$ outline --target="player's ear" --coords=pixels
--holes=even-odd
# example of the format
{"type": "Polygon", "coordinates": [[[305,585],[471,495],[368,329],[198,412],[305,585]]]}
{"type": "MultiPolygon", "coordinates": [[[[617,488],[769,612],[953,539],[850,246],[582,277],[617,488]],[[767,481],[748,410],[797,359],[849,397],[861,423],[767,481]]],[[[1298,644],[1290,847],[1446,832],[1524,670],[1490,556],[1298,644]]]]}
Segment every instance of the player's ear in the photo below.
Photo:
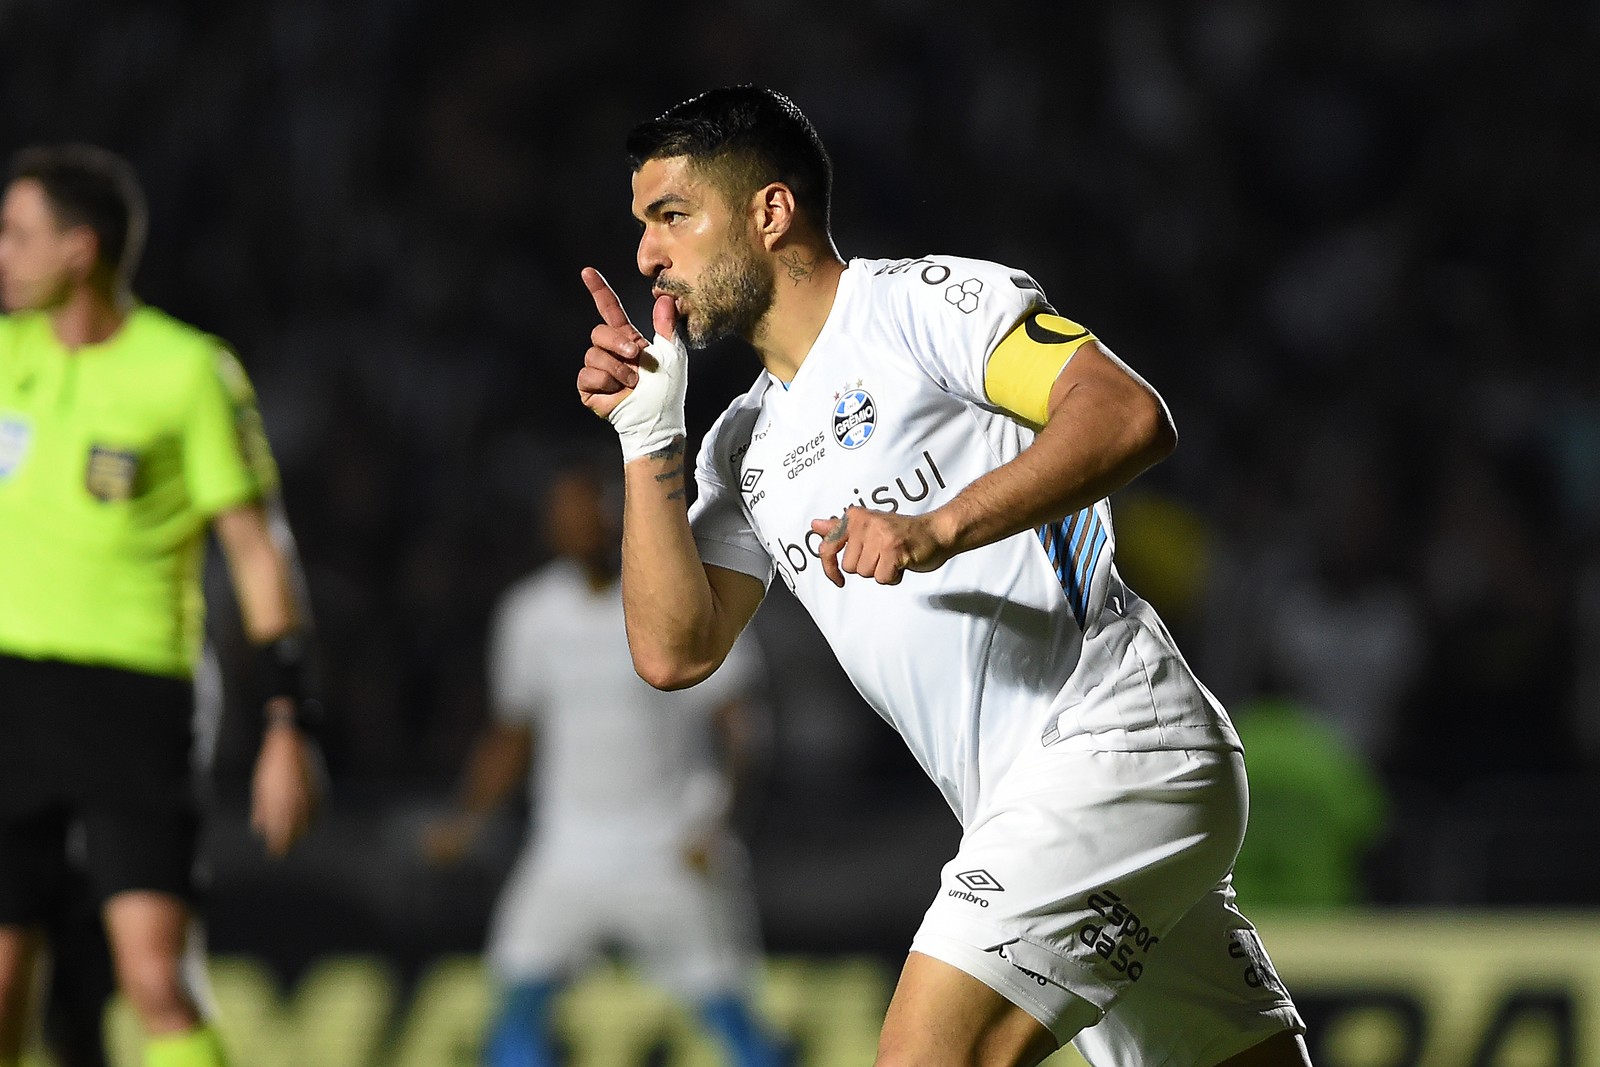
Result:
{"type": "Polygon", "coordinates": [[[69,271],[76,277],[86,280],[93,271],[97,262],[99,243],[97,235],[91,227],[81,225],[68,228],[63,235],[65,254],[65,263],[69,271]]]}
{"type": "Polygon", "coordinates": [[[766,248],[770,251],[785,235],[789,234],[796,224],[796,211],[793,193],[785,183],[773,182],[764,186],[755,193],[753,200],[753,209],[755,226],[766,248]]]}

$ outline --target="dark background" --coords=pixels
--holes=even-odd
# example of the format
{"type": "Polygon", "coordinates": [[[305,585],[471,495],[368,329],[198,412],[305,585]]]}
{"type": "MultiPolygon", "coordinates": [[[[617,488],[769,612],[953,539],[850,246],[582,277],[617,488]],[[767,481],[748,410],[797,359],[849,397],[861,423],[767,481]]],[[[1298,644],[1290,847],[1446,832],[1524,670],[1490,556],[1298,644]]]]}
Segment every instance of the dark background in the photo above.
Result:
{"type": "MultiPolygon", "coordinates": [[[[268,867],[241,828],[254,716],[231,709],[218,756],[214,947],[255,949],[292,963],[327,947],[379,948],[419,959],[442,947],[471,948],[518,831],[510,819],[465,868],[428,872],[416,856],[416,830],[447,794],[484,712],[483,635],[497,592],[542,559],[534,515],[544,477],[560,455],[617,446],[576,400],[572,382],[595,314],[577,272],[594,264],[643,315],[621,142],[629,126],[706,87],[755,80],[784,89],[814,120],[836,158],[835,235],[846,257],[946,253],[999,260],[1033,273],[1062,313],[1089,325],[1165,395],[1183,438],[1176,456],[1118,497],[1119,566],[1162,611],[1198,672],[1231,707],[1282,695],[1327,723],[1378,773],[1389,795],[1387,828],[1363,868],[1368,899],[1401,904],[1593,904],[1600,901],[1594,822],[1600,742],[1600,220],[1593,194],[1600,177],[1600,7],[1498,0],[1283,5],[1266,0],[962,5],[880,0],[783,5],[534,5],[426,0],[120,3],[0,0],[0,150],[39,141],[90,140],[124,153],[144,176],[153,229],[138,288],[145,299],[234,342],[257,384],[309,577],[326,663],[332,803],[321,830],[286,867],[268,867]]],[[[904,948],[957,830],[892,733],[856,699],[804,617],[778,586],[757,623],[772,664],[774,717],[764,803],[748,817],[771,941],[780,949],[904,948]]],[[[749,352],[730,344],[695,357],[689,417],[695,436],[758,371],[749,352]]],[[[230,671],[238,653],[222,607],[215,626],[230,671]]]]}

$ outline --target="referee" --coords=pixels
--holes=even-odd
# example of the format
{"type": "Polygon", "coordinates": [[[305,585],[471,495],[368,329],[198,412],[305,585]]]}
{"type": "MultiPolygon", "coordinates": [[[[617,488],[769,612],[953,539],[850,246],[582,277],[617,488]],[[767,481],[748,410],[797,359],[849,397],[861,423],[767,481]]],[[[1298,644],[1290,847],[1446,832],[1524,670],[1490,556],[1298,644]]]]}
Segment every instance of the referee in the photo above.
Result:
{"type": "Polygon", "coordinates": [[[87,865],[112,949],[117,983],[148,1030],[144,1067],[215,1067],[225,1062],[216,1035],[202,1018],[180,967],[196,895],[194,876],[199,820],[191,772],[192,677],[204,627],[200,575],[208,530],[214,531],[228,563],[246,632],[258,650],[260,692],[266,719],[253,785],[252,824],[274,856],[284,854],[307,827],[317,795],[307,727],[316,703],[307,696],[302,609],[290,539],[275,502],[278,482],[249,381],[222,342],[137,301],[129,289],[146,225],[143,198],[130,166],[108,152],[83,145],[27,149],[15,158],[0,208],[0,444],[0,1067],[17,1064],[43,926],[66,875],[65,833],[75,821],[85,830],[87,865]]]}

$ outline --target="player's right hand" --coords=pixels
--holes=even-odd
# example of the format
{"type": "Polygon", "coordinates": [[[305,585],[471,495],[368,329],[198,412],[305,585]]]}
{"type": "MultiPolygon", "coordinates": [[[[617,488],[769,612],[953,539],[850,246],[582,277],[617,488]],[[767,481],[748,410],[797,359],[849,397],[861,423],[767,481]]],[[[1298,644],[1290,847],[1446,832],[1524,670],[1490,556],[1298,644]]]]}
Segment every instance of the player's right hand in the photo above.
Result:
{"type": "Polygon", "coordinates": [[[581,402],[598,415],[608,418],[614,408],[626,398],[639,381],[639,358],[649,343],[638,330],[633,327],[614,292],[598,270],[587,266],[582,272],[582,277],[602,318],[591,334],[591,344],[585,355],[584,365],[577,377],[577,386],[581,402]]]}
{"type": "Polygon", "coordinates": [[[576,382],[583,405],[614,424],[621,440],[625,460],[636,459],[666,446],[685,434],[684,403],[686,394],[687,350],[677,336],[677,308],[672,296],[659,295],[651,313],[656,336],[650,343],[633,327],[613,290],[596,269],[586,267],[581,274],[603,320],[591,333],[591,343],[576,382]]]}

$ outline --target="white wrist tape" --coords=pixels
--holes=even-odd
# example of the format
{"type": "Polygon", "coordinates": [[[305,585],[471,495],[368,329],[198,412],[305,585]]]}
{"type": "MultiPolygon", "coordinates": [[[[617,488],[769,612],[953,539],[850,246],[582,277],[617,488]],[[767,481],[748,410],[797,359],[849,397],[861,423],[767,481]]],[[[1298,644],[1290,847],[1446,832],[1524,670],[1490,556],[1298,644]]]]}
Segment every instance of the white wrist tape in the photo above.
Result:
{"type": "Polygon", "coordinates": [[[629,395],[610,412],[609,419],[619,435],[625,462],[646,456],[666,447],[679,437],[686,436],[685,411],[688,354],[686,346],[681,339],[668,339],[658,334],[645,351],[648,358],[641,360],[638,383],[629,395]]]}

